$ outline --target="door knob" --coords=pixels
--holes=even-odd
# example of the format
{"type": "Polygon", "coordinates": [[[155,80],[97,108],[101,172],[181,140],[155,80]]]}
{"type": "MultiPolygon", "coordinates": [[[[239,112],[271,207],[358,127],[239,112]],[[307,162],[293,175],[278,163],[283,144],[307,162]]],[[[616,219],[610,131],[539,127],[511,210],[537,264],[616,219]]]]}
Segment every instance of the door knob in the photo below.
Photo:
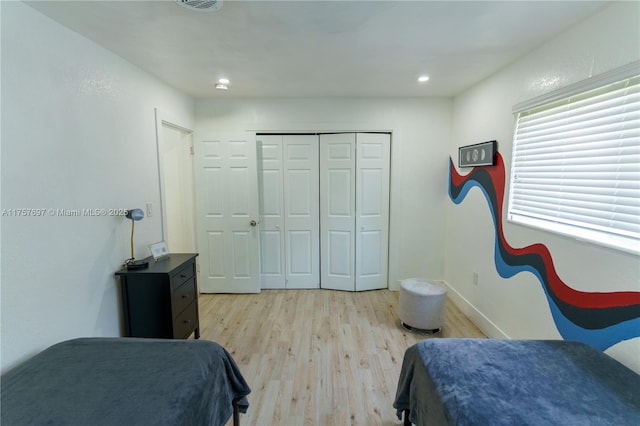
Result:
{"type": "Polygon", "coordinates": [[[254,220],[251,220],[250,223],[251,226],[254,227],[256,226],[258,222],[254,220]]]}

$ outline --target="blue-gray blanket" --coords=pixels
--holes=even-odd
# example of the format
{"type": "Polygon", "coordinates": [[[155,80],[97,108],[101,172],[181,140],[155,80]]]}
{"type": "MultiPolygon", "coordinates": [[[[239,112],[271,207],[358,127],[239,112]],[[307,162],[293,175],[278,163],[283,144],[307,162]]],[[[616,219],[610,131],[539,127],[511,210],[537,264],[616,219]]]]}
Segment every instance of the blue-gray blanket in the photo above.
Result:
{"type": "Polygon", "coordinates": [[[640,376],[604,353],[582,343],[563,341],[471,339],[434,339],[423,340],[408,349],[405,354],[394,405],[400,418],[403,409],[410,409],[410,421],[417,425],[559,425],[564,426],[581,425],[640,425],[640,376]]]}
{"type": "Polygon", "coordinates": [[[246,398],[250,391],[234,361],[224,348],[213,342],[201,340],[171,340],[124,338],[87,338],[67,341],[54,345],[3,375],[1,382],[1,422],[3,426],[28,425],[224,425],[233,414],[232,400],[239,400],[240,411],[245,412],[248,406],[246,398]]]}

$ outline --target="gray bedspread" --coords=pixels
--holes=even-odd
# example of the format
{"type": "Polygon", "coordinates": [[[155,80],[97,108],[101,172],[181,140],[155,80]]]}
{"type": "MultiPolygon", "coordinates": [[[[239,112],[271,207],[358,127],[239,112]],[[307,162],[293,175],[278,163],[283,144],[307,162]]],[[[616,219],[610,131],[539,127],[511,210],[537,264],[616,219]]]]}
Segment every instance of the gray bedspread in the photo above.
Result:
{"type": "Polygon", "coordinates": [[[3,375],[1,382],[1,422],[3,426],[28,425],[224,425],[233,414],[232,400],[239,399],[240,412],[246,412],[248,405],[246,398],[250,391],[234,361],[224,348],[213,342],[201,340],[171,340],[124,338],[84,338],[59,343],[47,349],[3,375]]]}
{"type": "Polygon", "coordinates": [[[409,348],[405,354],[394,405],[400,418],[402,411],[409,408],[411,422],[417,425],[565,425],[640,425],[640,376],[609,356],[582,343],[563,341],[471,339],[427,339],[409,348]]]}

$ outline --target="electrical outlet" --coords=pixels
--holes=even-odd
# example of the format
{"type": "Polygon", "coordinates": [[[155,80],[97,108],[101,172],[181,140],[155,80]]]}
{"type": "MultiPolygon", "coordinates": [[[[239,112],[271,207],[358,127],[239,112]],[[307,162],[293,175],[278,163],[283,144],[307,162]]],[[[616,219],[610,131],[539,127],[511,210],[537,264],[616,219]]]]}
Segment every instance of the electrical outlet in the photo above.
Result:
{"type": "Polygon", "coordinates": [[[153,215],[153,207],[152,202],[147,202],[146,205],[146,213],[147,217],[152,217],[153,215]]]}
{"type": "Polygon", "coordinates": [[[478,284],[479,276],[477,272],[473,272],[473,284],[477,286],[478,284]]]}

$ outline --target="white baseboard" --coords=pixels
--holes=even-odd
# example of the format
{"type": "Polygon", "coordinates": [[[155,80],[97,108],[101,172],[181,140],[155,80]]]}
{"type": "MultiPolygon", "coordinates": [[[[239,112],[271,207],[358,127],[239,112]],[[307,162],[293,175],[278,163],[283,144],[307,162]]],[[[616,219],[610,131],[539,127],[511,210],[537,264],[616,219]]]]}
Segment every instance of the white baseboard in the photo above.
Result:
{"type": "Polygon", "coordinates": [[[448,299],[456,305],[461,311],[465,315],[484,333],[490,338],[503,339],[510,339],[510,337],[458,292],[445,281],[437,281],[447,288],[447,293],[448,299]]]}

